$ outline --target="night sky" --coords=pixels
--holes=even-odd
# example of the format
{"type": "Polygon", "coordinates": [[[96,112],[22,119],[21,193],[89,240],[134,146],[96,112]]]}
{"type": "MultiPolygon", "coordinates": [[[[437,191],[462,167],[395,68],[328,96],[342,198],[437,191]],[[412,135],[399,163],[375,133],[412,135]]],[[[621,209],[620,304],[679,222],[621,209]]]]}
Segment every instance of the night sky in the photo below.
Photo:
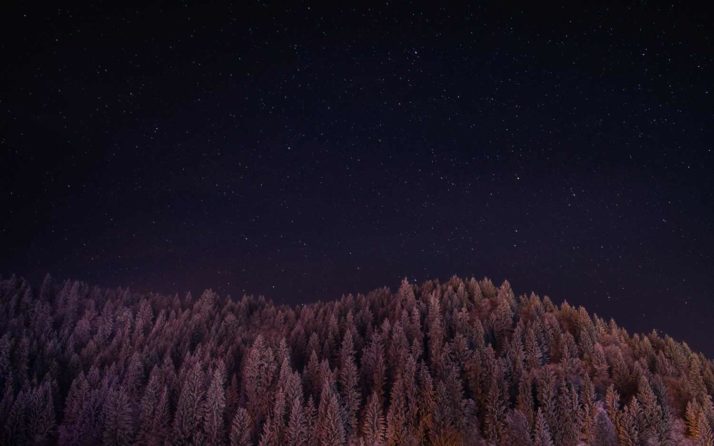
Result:
{"type": "Polygon", "coordinates": [[[458,275],[509,279],[517,293],[533,291],[585,307],[634,331],[658,329],[714,356],[714,38],[712,14],[695,6],[624,2],[554,7],[496,2],[479,6],[423,9],[398,3],[360,9],[304,4],[184,5],[156,2],[142,10],[99,4],[57,9],[42,7],[41,2],[3,2],[0,18],[0,274],[19,274],[38,283],[46,273],[102,285],[172,293],[209,288],[236,296],[261,293],[281,303],[310,302],[383,286],[397,287],[403,276],[415,281],[458,275]]]}

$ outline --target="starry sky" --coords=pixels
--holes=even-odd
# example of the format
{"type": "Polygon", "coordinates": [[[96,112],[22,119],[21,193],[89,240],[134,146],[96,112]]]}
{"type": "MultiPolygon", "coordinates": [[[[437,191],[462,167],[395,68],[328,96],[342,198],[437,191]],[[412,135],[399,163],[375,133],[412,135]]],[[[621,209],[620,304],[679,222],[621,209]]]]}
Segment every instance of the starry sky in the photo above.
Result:
{"type": "Polygon", "coordinates": [[[711,12],[690,6],[624,2],[552,7],[501,2],[447,8],[385,3],[372,7],[242,2],[241,7],[209,2],[194,4],[150,2],[141,10],[108,3],[49,8],[37,2],[5,2],[0,9],[0,274],[18,274],[39,282],[45,273],[99,284],[170,293],[209,288],[232,295],[263,294],[279,302],[300,303],[398,284],[403,276],[415,281],[458,275],[509,279],[517,293],[535,291],[585,307],[634,331],[658,329],[714,356],[711,327],[714,322],[714,51],[711,12]]]}

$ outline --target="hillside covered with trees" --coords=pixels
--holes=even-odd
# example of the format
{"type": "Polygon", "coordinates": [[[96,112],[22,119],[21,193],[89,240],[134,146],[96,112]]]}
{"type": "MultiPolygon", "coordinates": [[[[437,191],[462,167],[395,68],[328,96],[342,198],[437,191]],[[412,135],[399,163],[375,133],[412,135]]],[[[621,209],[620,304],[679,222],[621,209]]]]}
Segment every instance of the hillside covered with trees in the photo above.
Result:
{"type": "Polygon", "coordinates": [[[489,280],[453,278],[446,282],[428,281],[418,286],[404,281],[395,293],[383,287],[364,295],[348,295],[333,301],[294,306],[276,305],[263,298],[247,296],[237,301],[206,290],[201,296],[171,296],[135,293],[124,289],[101,289],[79,282],[54,283],[49,277],[37,288],[15,276],[0,281],[0,440],[2,444],[143,445],[469,445],[563,446],[714,445],[714,366],[709,359],[666,336],[655,333],[633,334],[582,309],[533,295],[515,296],[508,281],[497,287],[489,280]]]}

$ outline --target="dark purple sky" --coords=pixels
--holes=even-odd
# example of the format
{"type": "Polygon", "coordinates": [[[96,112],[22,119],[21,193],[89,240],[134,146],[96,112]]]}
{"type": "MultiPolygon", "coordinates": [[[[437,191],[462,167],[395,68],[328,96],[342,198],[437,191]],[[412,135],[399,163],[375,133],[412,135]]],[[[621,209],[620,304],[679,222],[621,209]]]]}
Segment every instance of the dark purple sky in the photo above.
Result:
{"type": "Polygon", "coordinates": [[[387,285],[396,287],[403,276],[419,280],[460,275],[509,279],[517,292],[535,291],[580,305],[638,331],[658,328],[714,356],[714,116],[712,14],[691,6],[608,3],[595,7],[519,7],[494,1],[483,6],[446,9],[388,6],[360,9],[302,4],[290,7],[252,3],[242,9],[217,5],[151,6],[138,10],[98,5],[56,9],[30,4],[0,6],[0,207],[0,274],[18,273],[38,282],[45,273],[104,285],[170,292],[211,288],[234,295],[259,293],[283,302],[304,302],[387,285]]]}

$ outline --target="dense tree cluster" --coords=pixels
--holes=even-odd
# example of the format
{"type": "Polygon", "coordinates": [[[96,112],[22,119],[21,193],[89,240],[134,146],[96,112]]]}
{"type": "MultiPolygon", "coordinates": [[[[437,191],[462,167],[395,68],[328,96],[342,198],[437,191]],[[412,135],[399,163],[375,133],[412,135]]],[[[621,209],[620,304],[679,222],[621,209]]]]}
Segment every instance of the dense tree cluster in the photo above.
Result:
{"type": "Polygon", "coordinates": [[[516,297],[507,281],[498,287],[488,280],[451,278],[446,284],[431,280],[418,286],[404,281],[395,293],[387,289],[310,305],[284,306],[250,296],[235,301],[206,290],[199,298],[134,293],[127,290],[106,290],[71,281],[56,285],[48,277],[38,290],[16,276],[0,281],[0,440],[2,444],[289,445],[478,445],[557,446],[714,445],[714,363],[667,336],[628,334],[624,329],[565,303],[559,306],[535,295],[516,297]]]}

